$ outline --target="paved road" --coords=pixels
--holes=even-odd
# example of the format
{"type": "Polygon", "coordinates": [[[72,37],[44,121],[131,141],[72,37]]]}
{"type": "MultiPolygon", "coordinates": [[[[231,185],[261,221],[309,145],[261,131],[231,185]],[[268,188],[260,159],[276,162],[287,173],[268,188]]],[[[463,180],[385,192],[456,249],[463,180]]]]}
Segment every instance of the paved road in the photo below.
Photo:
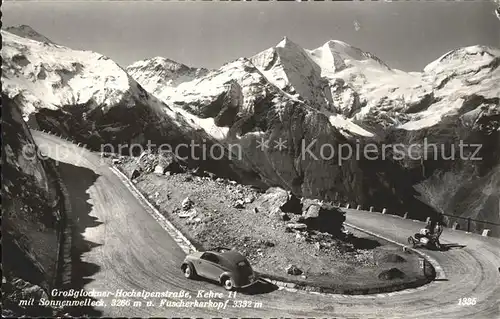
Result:
{"type": "MultiPolygon", "coordinates": [[[[186,280],[178,268],[185,254],[110,169],[107,165],[102,164],[98,155],[53,136],[33,131],[36,142],[54,158],[61,161],[60,169],[71,196],[74,219],[82,238],[75,243],[81,251],[80,262],[74,267],[87,277],[80,280],[86,290],[109,291],[122,290],[173,291],[189,291],[194,297],[198,290],[209,289],[218,292],[224,292],[223,288],[211,283],[186,280]]],[[[157,298],[154,306],[129,307],[109,307],[110,298],[102,298],[109,305],[97,309],[102,315],[109,316],[171,317],[175,316],[224,317],[243,317],[248,316],[277,317],[404,318],[500,318],[500,240],[451,230],[443,232],[443,243],[455,243],[467,246],[443,252],[429,252],[443,267],[448,280],[430,283],[424,289],[375,297],[369,296],[326,296],[269,289],[263,285],[247,294],[239,294],[238,298],[262,303],[262,308],[227,308],[222,312],[216,309],[159,307],[157,298]],[[464,297],[477,298],[475,306],[458,306],[458,299],[464,297]]],[[[422,225],[416,222],[388,215],[348,210],[347,222],[403,243],[408,235],[416,232],[422,225]]]]}

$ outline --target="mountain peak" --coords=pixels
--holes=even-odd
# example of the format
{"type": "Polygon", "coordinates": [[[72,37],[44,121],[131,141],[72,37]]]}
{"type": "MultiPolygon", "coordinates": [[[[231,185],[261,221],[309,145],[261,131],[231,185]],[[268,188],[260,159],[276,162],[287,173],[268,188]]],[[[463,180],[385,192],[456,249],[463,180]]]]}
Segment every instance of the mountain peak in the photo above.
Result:
{"type": "Polygon", "coordinates": [[[133,63],[127,67],[128,70],[145,69],[153,71],[161,72],[166,71],[177,73],[182,73],[189,72],[197,70],[201,72],[209,71],[205,68],[197,68],[188,66],[184,64],[171,59],[159,56],[137,61],[133,63]]]}
{"type": "Polygon", "coordinates": [[[181,63],[165,57],[156,56],[148,59],[137,61],[130,65],[126,68],[127,72],[133,77],[147,90],[156,94],[161,95],[161,92],[166,88],[173,88],[185,82],[188,82],[198,77],[204,76],[209,70],[202,68],[193,68],[181,63]]]}
{"type": "Polygon", "coordinates": [[[284,36],[282,40],[276,45],[276,47],[281,48],[298,48],[302,49],[299,45],[294,42],[289,38],[286,36],[284,36]]]}
{"type": "Polygon", "coordinates": [[[345,58],[349,58],[355,60],[365,60],[371,58],[366,52],[345,42],[337,40],[330,40],[324,44],[323,47],[331,51],[332,54],[337,54],[345,58]]]}
{"type": "Polygon", "coordinates": [[[443,55],[436,60],[430,63],[424,68],[424,72],[434,72],[447,71],[451,69],[456,69],[458,68],[463,70],[470,69],[476,69],[482,65],[487,65],[496,58],[497,62],[500,55],[500,50],[490,47],[482,45],[474,45],[472,46],[464,47],[452,50],[443,55]]]}
{"type": "Polygon", "coordinates": [[[345,68],[346,64],[350,64],[353,61],[374,62],[378,65],[386,69],[390,69],[391,68],[380,59],[376,56],[368,52],[364,51],[345,42],[338,40],[329,40],[322,46],[309,52],[318,59],[325,59],[325,58],[329,61],[333,60],[336,66],[335,68],[339,70],[345,68]]]}
{"type": "Polygon", "coordinates": [[[335,40],[331,39],[333,40],[329,40],[323,45],[327,46],[332,47],[338,46],[351,47],[350,45],[345,42],[339,40],[335,40]]]}
{"type": "Polygon", "coordinates": [[[162,67],[173,71],[177,71],[182,70],[190,68],[184,64],[181,63],[168,58],[157,56],[158,57],[154,57],[149,60],[151,64],[157,65],[162,67]]]}
{"type": "Polygon", "coordinates": [[[14,25],[16,26],[12,26],[5,28],[5,31],[16,35],[22,37],[41,42],[46,42],[55,44],[54,42],[41,34],[28,25],[14,25]]]}

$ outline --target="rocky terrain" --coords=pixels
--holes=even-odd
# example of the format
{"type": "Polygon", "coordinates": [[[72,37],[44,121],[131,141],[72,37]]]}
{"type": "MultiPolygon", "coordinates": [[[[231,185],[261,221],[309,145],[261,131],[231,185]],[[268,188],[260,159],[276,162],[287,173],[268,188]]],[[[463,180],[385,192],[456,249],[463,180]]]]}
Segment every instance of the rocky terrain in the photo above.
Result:
{"type": "Polygon", "coordinates": [[[43,155],[36,146],[29,130],[23,119],[19,106],[14,102],[2,94],[2,138],[3,142],[2,163],[2,236],[3,271],[2,278],[2,315],[13,316],[19,315],[46,316],[52,316],[54,310],[36,306],[19,305],[19,300],[38,300],[42,298],[48,299],[48,292],[56,283],[60,274],[57,270],[58,252],[58,237],[56,229],[58,223],[62,217],[61,205],[62,197],[54,171],[55,165],[46,159],[42,159],[43,155]]]}
{"type": "MultiPolygon", "coordinates": [[[[62,133],[98,149],[104,143],[167,143],[173,145],[192,140],[225,146],[225,157],[218,161],[208,160],[194,164],[236,180],[265,187],[279,186],[301,197],[343,201],[366,206],[385,207],[394,212],[409,212],[413,217],[422,218],[440,212],[477,217],[494,222],[500,222],[498,180],[500,91],[499,50],[482,46],[459,48],[445,54],[419,72],[406,72],[393,69],[374,55],[339,41],[329,41],[317,49],[307,51],[286,37],[275,46],[253,56],[232,61],[215,70],[191,68],[163,57],[140,61],[124,69],[106,57],[93,52],[72,50],[63,46],[29,40],[33,33],[17,29],[22,38],[3,30],[3,92],[19,101],[24,117],[32,125],[62,133]],[[370,159],[365,156],[340,157],[339,147],[363,148],[373,144],[379,155],[387,144],[401,144],[402,158],[370,159]],[[483,144],[480,161],[446,159],[444,155],[459,145],[459,138],[466,142],[483,144]],[[423,189],[455,189],[451,192],[439,192],[439,198],[430,198],[423,189]],[[438,145],[438,150],[419,145],[427,138],[438,145]],[[229,150],[232,145],[240,146],[242,152],[231,158],[229,150]],[[427,159],[413,159],[408,156],[427,154],[427,159]],[[464,182],[459,188],[451,174],[464,182]],[[268,140],[268,147],[260,147],[268,140]]],[[[474,149],[468,148],[464,155],[473,155],[474,149]]]]}
{"type": "Polygon", "coordinates": [[[329,203],[315,199],[299,198],[281,188],[273,187],[265,191],[231,181],[200,170],[190,170],[164,154],[145,154],[137,158],[123,157],[106,159],[114,162],[124,173],[130,177],[139,190],[201,250],[212,249],[236,249],[246,256],[256,271],[276,279],[311,285],[336,292],[358,293],[375,289],[384,289],[388,291],[409,285],[422,285],[427,279],[419,268],[417,255],[405,253],[398,247],[354,230],[344,228],[345,214],[329,203]],[[395,270],[400,275],[386,277],[395,270]]]}

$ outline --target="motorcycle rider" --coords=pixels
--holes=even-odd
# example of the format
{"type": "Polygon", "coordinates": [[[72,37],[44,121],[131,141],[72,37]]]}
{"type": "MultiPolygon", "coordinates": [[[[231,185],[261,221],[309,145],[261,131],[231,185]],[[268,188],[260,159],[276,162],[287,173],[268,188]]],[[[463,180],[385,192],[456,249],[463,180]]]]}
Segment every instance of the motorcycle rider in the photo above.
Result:
{"type": "Polygon", "coordinates": [[[432,236],[433,227],[432,222],[431,220],[428,220],[426,226],[419,231],[419,233],[417,233],[413,236],[418,240],[419,240],[423,237],[427,237],[430,240],[432,236]]]}
{"type": "Polygon", "coordinates": [[[434,229],[433,233],[432,238],[437,248],[440,248],[441,246],[439,239],[444,229],[444,226],[445,224],[442,219],[438,221],[435,226],[434,229]]]}
{"type": "Polygon", "coordinates": [[[431,220],[429,219],[426,224],[425,228],[428,229],[432,234],[433,229],[433,225],[431,220]]]}

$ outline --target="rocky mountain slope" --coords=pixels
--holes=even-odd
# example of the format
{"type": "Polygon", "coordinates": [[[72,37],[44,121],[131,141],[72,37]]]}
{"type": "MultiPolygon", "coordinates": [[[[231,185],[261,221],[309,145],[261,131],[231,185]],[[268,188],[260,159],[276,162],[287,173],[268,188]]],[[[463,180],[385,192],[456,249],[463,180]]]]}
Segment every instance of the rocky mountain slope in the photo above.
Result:
{"type": "Polygon", "coordinates": [[[28,25],[19,25],[15,26],[10,26],[5,28],[5,31],[7,31],[12,34],[20,36],[26,38],[41,42],[52,43],[50,44],[55,44],[53,41],[43,35],[39,33],[28,25]]]}
{"type": "MultiPolygon", "coordinates": [[[[406,209],[413,198],[418,197],[438,211],[499,222],[498,200],[499,190],[495,190],[480,198],[465,196],[468,186],[458,187],[456,194],[446,194],[447,207],[441,207],[415,190],[439,180],[441,187],[449,189],[452,184],[442,177],[444,172],[466,177],[480,189],[490,189],[491,176],[497,174],[499,141],[500,87],[499,50],[482,46],[473,46],[450,51],[425,67],[422,72],[405,72],[391,68],[375,56],[340,41],[329,41],[319,48],[312,50],[304,49],[285,37],[279,44],[248,59],[242,58],[204,76],[176,87],[163,87],[143,78],[137,78],[140,83],[149,87],[165,102],[181,106],[192,114],[207,118],[220,118],[209,113],[209,109],[222,110],[220,104],[224,101],[233,108],[234,120],[225,122],[215,121],[217,129],[225,129],[235,135],[226,134],[213,137],[245,145],[245,165],[259,172],[268,182],[286,186],[298,193],[329,198],[336,197],[340,188],[341,197],[362,203],[406,209]],[[404,144],[404,159],[391,161],[347,160],[341,169],[335,157],[328,161],[303,159],[304,150],[296,142],[305,139],[308,146],[313,137],[320,135],[322,143],[337,145],[359,139],[361,145],[374,142],[379,152],[385,144],[404,144]],[[476,143],[482,144],[481,161],[463,160],[456,155],[454,161],[443,157],[459,147],[458,142],[461,138],[465,144],[476,143]],[[253,150],[262,136],[266,139],[277,140],[281,137],[288,142],[287,149],[281,152],[271,148],[261,152],[253,150]],[[438,150],[421,148],[426,140],[436,145],[438,150]],[[414,160],[408,157],[426,153],[426,159],[414,160]],[[419,146],[410,150],[411,143],[419,146]]],[[[464,157],[471,157],[474,150],[470,147],[464,151],[464,157]]],[[[426,207],[417,205],[416,211],[425,214],[426,207]]],[[[312,153],[318,154],[321,149],[315,148],[312,153]]]]}
{"type": "Polygon", "coordinates": [[[162,112],[158,102],[148,99],[147,93],[139,86],[116,64],[106,57],[88,51],[73,51],[61,46],[47,42],[39,42],[2,31],[2,55],[3,59],[2,70],[3,91],[10,98],[16,98],[22,105],[23,116],[33,127],[46,126],[58,132],[100,142],[126,141],[135,138],[140,138],[140,133],[144,128],[145,122],[151,117],[155,107],[157,112],[162,112]]]}
{"type": "MultiPolygon", "coordinates": [[[[220,95],[221,77],[234,80],[241,85],[244,104],[247,110],[258,88],[271,83],[281,91],[277,97],[281,100],[288,98],[303,101],[309,106],[328,116],[333,125],[358,135],[371,136],[378,132],[375,128],[364,130],[357,128],[355,122],[367,128],[373,126],[396,127],[408,130],[414,130],[438,124],[443,117],[456,114],[464,115],[464,120],[470,123],[478,120],[477,116],[483,112],[499,114],[496,105],[500,92],[497,84],[500,76],[498,68],[500,50],[483,46],[472,46],[451,51],[430,64],[421,72],[405,72],[391,68],[374,55],[340,41],[329,41],[319,48],[312,50],[304,49],[285,37],[279,44],[250,58],[245,65],[236,66],[234,62],[227,64],[220,69],[190,82],[185,82],[178,86],[165,86],[154,77],[143,76],[152,71],[143,69],[139,74],[133,64],[130,68],[138,82],[163,100],[181,104],[195,104],[202,101],[214,100],[220,95]],[[485,99],[475,107],[466,102],[476,95],[485,99]],[[249,73],[256,73],[255,67],[260,75],[248,81],[249,73]],[[486,110],[477,108],[481,103],[486,110]]],[[[147,63],[153,64],[154,60],[137,62],[143,65],[147,63]]]]}
{"type": "MultiPolygon", "coordinates": [[[[43,129],[72,138],[97,150],[113,147],[116,152],[121,145],[121,152],[127,152],[130,145],[136,144],[145,146],[149,142],[157,145],[166,143],[174,147],[180,143],[189,143],[193,140],[201,142],[204,138],[210,140],[204,132],[196,132],[204,122],[198,123],[182,110],[170,107],[147,92],[122,68],[107,57],[93,52],[73,50],[63,46],[47,42],[38,42],[31,31],[22,37],[2,30],[2,92],[8,97],[16,100],[21,106],[22,115],[31,127],[43,129]]],[[[22,35],[26,28],[16,28],[16,33],[22,35]]],[[[220,173],[228,172],[227,168],[220,173]]]]}
{"type": "Polygon", "coordinates": [[[55,166],[46,160],[42,160],[41,155],[22,116],[17,103],[2,95],[2,139],[3,143],[2,162],[2,248],[4,256],[8,256],[3,263],[2,287],[3,295],[2,300],[3,310],[2,314],[13,315],[17,314],[46,315],[52,315],[52,311],[38,307],[18,305],[19,299],[42,298],[48,298],[47,292],[53,285],[57,276],[56,265],[58,253],[58,239],[56,231],[56,224],[63,213],[60,206],[62,199],[54,171],[55,166]]]}
{"type": "MultiPolygon", "coordinates": [[[[430,64],[421,72],[405,72],[393,69],[373,55],[339,41],[330,41],[315,50],[304,49],[287,38],[274,47],[248,58],[243,58],[227,63],[217,70],[196,69],[162,58],[139,61],[124,70],[108,59],[98,54],[35,42],[2,32],[4,45],[2,56],[6,62],[3,78],[5,93],[22,99],[24,116],[34,125],[53,128],[98,148],[99,143],[117,143],[127,141],[148,141],[176,144],[193,139],[223,146],[224,161],[214,161],[210,167],[232,167],[221,171],[244,172],[256,182],[284,187],[301,196],[335,199],[388,208],[402,213],[407,210],[420,217],[441,209],[426,201],[419,201],[415,186],[425,183],[432,175],[453,170],[460,174],[471,171],[481,172],[480,179],[490,173],[497,162],[500,107],[499,69],[500,51],[491,47],[475,46],[453,50],[430,64]],[[448,160],[438,151],[409,146],[429,138],[448,151],[458,146],[457,136],[465,141],[485,144],[482,161],[448,160]],[[381,159],[381,152],[387,143],[402,144],[402,158],[381,159]],[[368,159],[362,151],[369,143],[374,144],[379,155],[377,160],[368,159]],[[409,155],[424,154],[436,155],[430,160],[414,160],[409,155]],[[348,145],[354,151],[360,148],[361,154],[346,155],[348,145]],[[50,65],[45,76],[41,69],[50,65]]],[[[485,214],[496,220],[500,219],[498,211],[485,214]]],[[[464,214],[464,208],[455,214],[464,214]]]]}

